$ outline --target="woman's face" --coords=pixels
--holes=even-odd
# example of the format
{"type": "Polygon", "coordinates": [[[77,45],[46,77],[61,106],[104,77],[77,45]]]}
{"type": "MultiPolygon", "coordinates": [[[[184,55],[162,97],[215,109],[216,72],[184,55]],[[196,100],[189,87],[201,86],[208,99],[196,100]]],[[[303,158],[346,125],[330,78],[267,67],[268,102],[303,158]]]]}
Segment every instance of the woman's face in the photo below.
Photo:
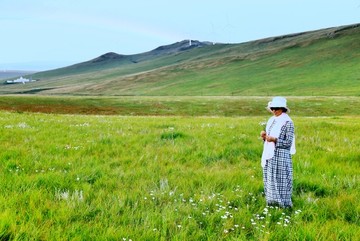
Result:
{"type": "Polygon", "coordinates": [[[276,116],[280,116],[283,112],[284,111],[280,108],[279,108],[274,107],[270,108],[274,115],[276,116]]]}

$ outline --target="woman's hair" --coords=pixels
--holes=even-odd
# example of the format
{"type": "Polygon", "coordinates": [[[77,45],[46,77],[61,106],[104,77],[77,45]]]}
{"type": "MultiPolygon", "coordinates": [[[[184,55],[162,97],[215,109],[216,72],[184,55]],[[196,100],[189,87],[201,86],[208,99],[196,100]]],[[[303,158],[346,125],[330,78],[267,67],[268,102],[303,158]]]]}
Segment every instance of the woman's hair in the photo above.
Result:
{"type": "Polygon", "coordinates": [[[282,107],[270,107],[270,110],[276,109],[274,110],[281,109],[283,113],[286,113],[288,110],[286,108],[282,107]]]}
{"type": "Polygon", "coordinates": [[[287,109],[282,107],[281,110],[282,108],[283,113],[286,113],[287,111],[287,109]]]}

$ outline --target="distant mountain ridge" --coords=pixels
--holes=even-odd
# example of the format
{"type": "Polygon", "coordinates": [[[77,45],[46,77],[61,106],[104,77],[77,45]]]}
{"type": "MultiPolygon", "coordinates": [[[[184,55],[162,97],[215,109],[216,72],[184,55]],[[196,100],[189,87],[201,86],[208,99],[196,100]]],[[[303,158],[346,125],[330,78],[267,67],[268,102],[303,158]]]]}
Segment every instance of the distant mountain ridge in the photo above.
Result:
{"type": "Polygon", "coordinates": [[[151,51],[152,53],[160,55],[166,54],[170,54],[178,52],[185,51],[190,49],[212,45],[212,43],[207,41],[203,42],[196,40],[182,40],[184,41],[177,42],[173,44],[161,46],[151,51]]]}
{"type": "Polygon", "coordinates": [[[112,52],[109,52],[88,61],[83,62],[62,68],[59,69],[41,72],[37,75],[34,76],[36,77],[45,75],[46,76],[52,75],[53,73],[61,75],[75,74],[79,74],[94,71],[109,69],[121,66],[136,64],[146,61],[150,61],[155,59],[178,54],[188,51],[207,46],[214,45],[210,42],[206,41],[202,42],[197,40],[182,40],[182,41],[167,45],[160,46],[150,51],[142,53],[130,55],[125,55],[112,52]]]}
{"type": "Polygon", "coordinates": [[[177,53],[195,48],[203,47],[205,46],[212,45],[212,43],[208,42],[203,42],[196,40],[182,40],[184,41],[177,42],[172,44],[160,46],[148,52],[132,55],[124,55],[111,52],[104,54],[94,59],[90,60],[90,62],[94,63],[106,61],[119,60],[130,59],[135,63],[139,62],[139,60],[145,60],[145,58],[140,58],[145,55],[158,56],[162,56],[177,53]]]}
{"type": "Polygon", "coordinates": [[[113,52],[109,52],[109,53],[104,54],[90,61],[93,63],[104,62],[102,61],[116,60],[125,58],[125,55],[121,55],[113,52]]]}
{"type": "Polygon", "coordinates": [[[357,74],[360,67],[360,54],[356,50],[360,49],[360,24],[349,25],[272,37],[236,44],[213,43],[208,41],[186,40],[159,47],[147,52],[131,55],[125,55],[109,52],[88,61],[66,67],[34,74],[33,78],[39,80],[35,83],[23,85],[1,87],[0,93],[21,93],[81,95],[103,95],[107,96],[122,95],[265,95],[271,94],[292,95],[358,95],[360,88],[359,78],[357,74]]]}

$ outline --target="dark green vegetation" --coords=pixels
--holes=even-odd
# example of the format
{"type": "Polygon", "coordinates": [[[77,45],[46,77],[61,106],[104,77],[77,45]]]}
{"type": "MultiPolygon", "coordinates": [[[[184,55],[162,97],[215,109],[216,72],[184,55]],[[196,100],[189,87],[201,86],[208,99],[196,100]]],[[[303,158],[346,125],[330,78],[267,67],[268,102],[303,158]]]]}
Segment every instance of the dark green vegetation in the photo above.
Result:
{"type": "Polygon", "coordinates": [[[40,81],[24,85],[5,85],[0,87],[0,94],[18,93],[41,94],[98,95],[175,96],[245,96],[283,95],[304,96],[334,96],[338,95],[347,96],[360,95],[360,76],[358,71],[360,67],[360,25],[356,25],[346,26],[264,39],[240,44],[212,44],[193,41],[194,45],[190,47],[186,41],[167,46],[163,46],[149,52],[135,55],[120,55],[113,53],[109,53],[87,62],[56,70],[35,74],[32,78],[40,81]]]}
{"type": "MultiPolygon", "coordinates": [[[[62,96],[44,96],[21,95],[17,96],[2,96],[0,99],[0,110],[4,110],[16,112],[37,112],[59,114],[94,114],[113,115],[136,116],[230,116],[234,117],[239,116],[260,116],[268,113],[264,108],[271,97],[192,97],[181,96],[173,97],[169,96],[155,97],[134,96],[130,97],[84,97],[62,96]]],[[[360,116],[360,97],[344,97],[288,97],[288,105],[291,110],[291,116],[310,116],[314,117],[323,116],[360,116]]]]}

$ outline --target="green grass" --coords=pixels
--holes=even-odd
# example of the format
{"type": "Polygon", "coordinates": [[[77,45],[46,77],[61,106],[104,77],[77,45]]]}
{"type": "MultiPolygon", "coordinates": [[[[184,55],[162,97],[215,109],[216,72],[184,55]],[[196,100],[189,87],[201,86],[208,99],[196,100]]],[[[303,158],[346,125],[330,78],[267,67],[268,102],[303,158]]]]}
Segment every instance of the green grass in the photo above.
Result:
{"type": "Polygon", "coordinates": [[[166,117],[79,115],[65,115],[29,113],[0,112],[0,168],[2,175],[0,182],[0,239],[5,240],[205,240],[355,240],[360,235],[359,182],[359,150],[360,140],[356,130],[360,128],[360,117],[294,117],[297,140],[297,154],[293,157],[294,169],[294,210],[265,209],[260,162],[262,143],[258,137],[261,128],[259,123],[270,116],[265,115],[240,117],[188,117],[172,116],[166,117]]]}

